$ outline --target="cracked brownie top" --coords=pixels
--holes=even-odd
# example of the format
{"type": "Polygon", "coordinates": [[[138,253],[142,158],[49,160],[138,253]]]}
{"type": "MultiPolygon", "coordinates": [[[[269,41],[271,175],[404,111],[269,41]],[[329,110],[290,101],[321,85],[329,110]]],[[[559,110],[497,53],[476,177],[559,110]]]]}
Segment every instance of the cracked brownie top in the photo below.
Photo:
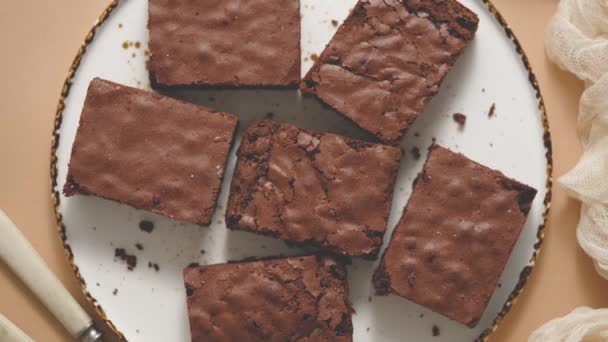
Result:
{"type": "Polygon", "coordinates": [[[348,303],[348,290],[346,280],[346,271],[344,265],[327,256],[306,256],[301,257],[187,268],[184,271],[184,275],[192,341],[352,341],[351,309],[348,303]]]}
{"type": "Polygon", "coordinates": [[[386,143],[396,144],[428,102],[437,92],[442,81],[459,56],[472,38],[477,28],[478,19],[475,14],[454,0],[360,0],[350,15],[340,27],[319,58],[299,86],[303,92],[315,95],[328,105],[349,118],[362,128],[370,132],[386,143]]]}
{"type": "Polygon", "coordinates": [[[398,148],[355,140],[334,134],[316,132],[269,120],[261,120],[252,124],[245,132],[238,153],[238,159],[232,183],[226,216],[227,227],[273,236],[291,242],[312,244],[343,255],[376,257],[382,241],[392,201],[393,189],[398,169],[401,152],[398,148]]]}

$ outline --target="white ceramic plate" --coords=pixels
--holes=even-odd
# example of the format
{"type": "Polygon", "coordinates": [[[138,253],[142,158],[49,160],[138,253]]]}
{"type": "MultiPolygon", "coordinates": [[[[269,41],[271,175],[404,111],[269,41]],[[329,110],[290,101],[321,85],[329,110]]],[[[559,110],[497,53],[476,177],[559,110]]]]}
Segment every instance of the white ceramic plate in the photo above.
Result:
{"type": "MultiPolygon", "coordinates": [[[[150,88],[145,66],[148,35],[146,0],[130,0],[112,4],[92,30],[73,67],[74,74],[69,74],[61,101],[65,100],[65,107],[59,106],[54,137],[52,174],[58,223],[64,244],[85,292],[115,329],[130,341],[188,341],[190,337],[181,271],[189,263],[211,264],[249,257],[302,253],[276,240],[247,233],[226,230],[224,212],[239,139],[234,143],[212,225],[205,227],[182,223],[124,205],[94,197],[80,196],[65,198],[60,192],[65,181],[68,161],[88,83],[97,76],[128,85],[150,88]],[[137,256],[138,263],[134,271],[129,271],[124,263],[114,258],[115,248],[122,248],[137,256]],[[155,230],[149,234],[139,229],[138,223],[143,219],[154,221],[155,230]],[[159,265],[158,271],[148,267],[149,261],[159,265]],[[142,244],[143,250],[136,249],[136,244],[142,244]]],[[[410,194],[412,180],[420,170],[428,147],[434,137],[439,143],[534,187],[539,190],[526,224],[482,320],[476,328],[470,329],[399,297],[374,297],[370,279],[377,263],[355,259],[348,268],[351,301],[357,313],[353,315],[355,341],[468,341],[488,335],[496,326],[522,288],[539,248],[550,195],[547,190],[551,180],[550,144],[542,100],[533,76],[516,41],[492,5],[483,1],[463,0],[464,4],[479,15],[480,23],[476,38],[452,70],[439,92],[400,144],[405,152],[398,178],[385,244],[410,194]],[[451,117],[456,111],[467,114],[466,127],[461,131],[451,117]],[[416,161],[409,151],[417,146],[424,155],[416,161]],[[489,119],[488,112],[492,103],[496,104],[495,116],[489,119]],[[438,327],[440,336],[432,337],[433,326],[438,327]]],[[[251,120],[272,111],[276,119],[319,130],[336,132],[354,137],[367,137],[359,129],[338,114],[326,109],[316,99],[302,99],[297,90],[182,90],[171,95],[238,115],[241,121],[239,135],[251,120]]],[[[319,54],[336,29],[331,20],[342,21],[356,1],[301,0],[302,22],[302,73],[312,65],[311,54],[319,54]]]]}

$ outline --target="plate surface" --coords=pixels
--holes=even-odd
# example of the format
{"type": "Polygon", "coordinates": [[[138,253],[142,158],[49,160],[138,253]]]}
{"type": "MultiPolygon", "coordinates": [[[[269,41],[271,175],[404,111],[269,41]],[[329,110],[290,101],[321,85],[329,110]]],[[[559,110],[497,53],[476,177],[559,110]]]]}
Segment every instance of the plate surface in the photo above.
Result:
{"type": "MultiPolygon", "coordinates": [[[[109,9],[87,39],[86,50],[79,52],[80,64],[75,63],[63,95],[65,106],[58,110],[54,140],[52,174],[58,224],[66,250],[85,291],[117,331],[130,341],[189,341],[189,329],[181,271],[189,263],[212,264],[254,256],[287,255],[300,254],[302,250],[290,248],[280,241],[247,233],[226,230],[224,214],[239,138],[233,145],[212,226],[204,227],[182,223],[124,205],[90,196],[64,197],[61,192],[66,176],[69,157],[88,84],[93,77],[100,77],[128,85],[149,89],[146,66],[148,33],[147,28],[147,0],[129,0],[109,9]],[[131,272],[125,263],[114,258],[115,248],[121,248],[137,256],[137,265],[131,272]],[[140,230],[138,224],[143,219],[153,221],[155,228],[150,234],[140,230]],[[158,265],[157,271],[149,263],[158,265]]],[[[434,139],[439,143],[534,187],[539,190],[526,224],[481,322],[476,328],[470,329],[397,296],[374,297],[370,279],[378,262],[356,259],[348,266],[351,301],[356,312],[353,316],[355,341],[469,341],[488,334],[494,329],[522,288],[539,248],[550,196],[551,173],[550,144],[543,104],[536,83],[518,44],[492,5],[484,1],[462,0],[464,4],[479,15],[480,23],[476,38],[459,60],[435,97],[404,138],[401,145],[405,153],[401,164],[385,241],[385,246],[410,194],[412,181],[422,167],[427,148],[434,139]],[[467,115],[466,126],[461,130],[451,117],[456,111],[467,115]],[[423,155],[417,160],[410,151],[417,147],[423,155]],[[494,103],[496,115],[489,117],[488,112],[494,103]],[[432,337],[434,328],[438,328],[439,336],[432,337]]],[[[316,99],[302,98],[297,90],[242,89],[238,90],[174,90],[169,95],[239,115],[240,121],[239,136],[251,120],[273,113],[275,119],[318,130],[329,131],[365,139],[370,137],[339,115],[325,108],[316,99]]],[[[301,0],[302,24],[302,73],[306,72],[336,30],[332,21],[342,22],[356,1],[301,0]]]]}

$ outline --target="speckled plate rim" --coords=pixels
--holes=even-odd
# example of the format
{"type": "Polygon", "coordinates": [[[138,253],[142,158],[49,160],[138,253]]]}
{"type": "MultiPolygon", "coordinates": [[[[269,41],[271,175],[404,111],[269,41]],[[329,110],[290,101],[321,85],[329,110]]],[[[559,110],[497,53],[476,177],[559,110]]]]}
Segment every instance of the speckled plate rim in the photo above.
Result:
{"type": "MultiPolygon", "coordinates": [[[[547,162],[546,174],[547,178],[545,183],[546,193],[543,203],[544,207],[540,224],[537,231],[533,254],[527,265],[522,270],[518,281],[491,326],[486,329],[477,337],[475,341],[485,341],[497,328],[525,288],[526,283],[538,256],[544,239],[544,235],[552,197],[552,179],[553,165],[551,136],[544,102],[541,91],[528,59],[519,41],[508,25],[504,18],[490,0],[480,0],[503,28],[507,37],[511,40],[525,67],[528,72],[529,81],[535,92],[544,132],[543,140],[547,162]]],[[[97,31],[122,0],[113,0],[104,10],[86,36],[71,65],[63,85],[55,113],[52,135],[50,172],[51,180],[51,195],[57,230],[70,265],[79,283],[81,290],[100,318],[107,326],[113,332],[122,340],[127,341],[124,336],[107,316],[103,308],[87,289],[86,283],[74,261],[74,255],[68,241],[62,215],[59,210],[60,194],[56,191],[57,183],[57,149],[60,137],[59,131],[62,123],[65,100],[69,94],[73,77],[79,66],[88,46],[93,40],[97,31]]]]}

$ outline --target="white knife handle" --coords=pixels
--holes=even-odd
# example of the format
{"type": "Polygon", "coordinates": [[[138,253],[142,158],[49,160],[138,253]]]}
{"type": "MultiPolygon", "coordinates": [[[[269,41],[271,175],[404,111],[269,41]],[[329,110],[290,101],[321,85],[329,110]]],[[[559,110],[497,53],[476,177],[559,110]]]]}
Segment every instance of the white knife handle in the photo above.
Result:
{"type": "Polygon", "coordinates": [[[20,329],[13,323],[0,313],[0,341],[7,342],[33,342],[33,340],[28,336],[20,329]]]}
{"type": "Polygon", "coordinates": [[[78,339],[92,327],[92,320],[49,269],[44,261],[4,212],[0,209],[0,257],[24,283],[28,286],[69,332],[73,336],[78,339]]]}

